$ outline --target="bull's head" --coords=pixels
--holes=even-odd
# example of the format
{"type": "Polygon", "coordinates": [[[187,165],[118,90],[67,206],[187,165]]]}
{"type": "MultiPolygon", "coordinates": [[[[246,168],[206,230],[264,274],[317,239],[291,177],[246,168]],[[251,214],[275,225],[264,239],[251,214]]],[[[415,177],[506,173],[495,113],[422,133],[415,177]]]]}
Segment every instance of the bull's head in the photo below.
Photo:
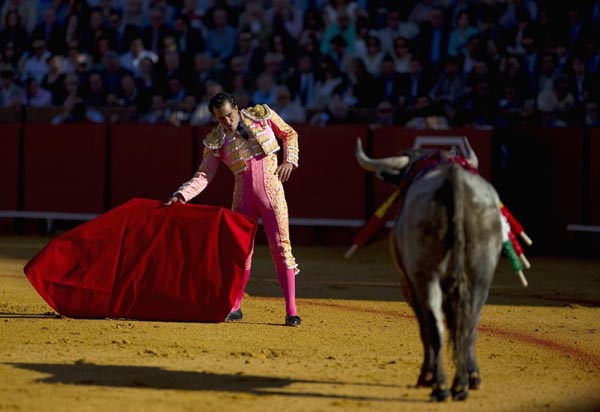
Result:
{"type": "MultiPolygon", "coordinates": [[[[399,175],[402,171],[410,162],[411,158],[407,155],[401,155],[377,159],[372,159],[365,154],[362,147],[362,142],[360,138],[357,139],[356,154],[358,163],[365,169],[372,172],[375,172],[378,177],[382,178],[382,176],[387,175],[395,176],[399,175]]],[[[464,138],[465,157],[470,164],[476,169],[478,168],[478,159],[475,153],[472,149],[468,141],[468,139],[464,138]]]]}

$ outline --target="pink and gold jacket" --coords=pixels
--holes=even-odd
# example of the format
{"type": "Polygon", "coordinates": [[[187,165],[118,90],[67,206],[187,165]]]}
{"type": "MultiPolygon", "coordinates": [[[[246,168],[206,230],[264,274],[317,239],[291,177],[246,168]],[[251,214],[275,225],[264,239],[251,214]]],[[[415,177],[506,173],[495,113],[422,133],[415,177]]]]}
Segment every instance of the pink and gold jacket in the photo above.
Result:
{"type": "Polygon", "coordinates": [[[235,176],[247,169],[246,160],[256,157],[265,156],[278,152],[280,148],[277,138],[282,139],[283,151],[283,162],[289,162],[298,168],[299,150],[297,132],[291,127],[274,111],[264,103],[240,110],[240,118],[249,133],[248,141],[235,134],[230,138],[220,124],[215,126],[203,141],[204,147],[203,160],[193,178],[181,186],[175,193],[181,194],[186,202],[201,193],[214,176],[221,160],[227,165],[235,176]]]}

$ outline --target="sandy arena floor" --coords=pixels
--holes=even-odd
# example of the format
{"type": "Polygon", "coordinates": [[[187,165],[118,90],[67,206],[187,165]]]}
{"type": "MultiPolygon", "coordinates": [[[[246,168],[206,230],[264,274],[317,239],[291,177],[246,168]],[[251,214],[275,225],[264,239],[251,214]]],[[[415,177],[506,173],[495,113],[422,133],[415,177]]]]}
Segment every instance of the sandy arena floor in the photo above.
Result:
{"type": "MultiPolygon", "coordinates": [[[[523,290],[504,257],[497,272],[490,298],[482,314],[477,350],[483,381],[480,391],[472,391],[467,402],[429,403],[429,390],[414,388],[423,355],[415,319],[402,294],[384,243],[377,243],[360,250],[351,260],[343,260],[344,247],[296,247],[295,253],[303,269],[297,280],[299,310],[303,320],[302,328],[283,328],[284,306],[267,248],[257,247],[253,274],[243,306],[243,322],[215,324],[147,322],[124,320],[77,320],[57,316],[36,293],[22,273],[23,264],[48,242],[47,238],[5,238],[0,238],[0,411],[243,411],[247,412],[292,411],[570,411],[600,411],[600,261],[530,257],[534,267],[526,273],[531,287],[523,290]]],[[[452,368],[447,357],[447,372],[451,381],[452,368]]]]}

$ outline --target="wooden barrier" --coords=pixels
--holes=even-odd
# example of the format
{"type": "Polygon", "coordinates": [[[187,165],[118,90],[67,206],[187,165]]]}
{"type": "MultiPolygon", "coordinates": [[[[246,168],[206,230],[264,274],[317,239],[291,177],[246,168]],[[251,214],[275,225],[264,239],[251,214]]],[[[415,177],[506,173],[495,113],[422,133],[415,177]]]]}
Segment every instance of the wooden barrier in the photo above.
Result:
{"type": "Polygon", "coordinates": [[[160,200],[164,200],[184,181],[192,176],[194,154],[193,145],[194,129],[190,127],[175,127],[164,125],[115,124],[110,126],[111,133],[110,144],[110,207],[114,207],[136,197],[160,200]]]}
{"type": "Polygon", "coordinates": [[[24,124],[24,162],[23,185],[24,210],[33,211],[48,211],[82,213],[98,213],[105,210],[106,132],[105,126],[94,124],[75,124],[51,126],[46,124],[24,124]]]}
{"type": "Polygon", "coordinates": [[[18,208],[19,188],[19,134],[20,126],[15,123],[10,124],[0,124],[0,210],[15,210],[18,208]]]}

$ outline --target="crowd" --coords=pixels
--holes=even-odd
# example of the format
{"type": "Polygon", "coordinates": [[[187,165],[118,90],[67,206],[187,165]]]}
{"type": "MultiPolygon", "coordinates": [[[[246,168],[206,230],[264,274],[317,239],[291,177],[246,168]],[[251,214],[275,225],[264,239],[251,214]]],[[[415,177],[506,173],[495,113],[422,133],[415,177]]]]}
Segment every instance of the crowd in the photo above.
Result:
{"type": "Polygon", "coordinates": [[[600,127],[598,112],[600,80],[600,0],[557,2],[538,2],[534,0],[414,0],[410,1],[322,0],[0,0],[0,107],[53,107],[61,109],[51,122],[105,121],[104,108],[121,108],[136,122],[203,125],[213,121],[207,107],[209,99],[223,89],[234,94],[240,106],[265,103],[274,108],[286,122],[322,125],[359,122],[381,125],[400,124],[415,128],[444,128],[462,126],[486,128],[531,125],[550,127],[579,126],[600,127]]]}

